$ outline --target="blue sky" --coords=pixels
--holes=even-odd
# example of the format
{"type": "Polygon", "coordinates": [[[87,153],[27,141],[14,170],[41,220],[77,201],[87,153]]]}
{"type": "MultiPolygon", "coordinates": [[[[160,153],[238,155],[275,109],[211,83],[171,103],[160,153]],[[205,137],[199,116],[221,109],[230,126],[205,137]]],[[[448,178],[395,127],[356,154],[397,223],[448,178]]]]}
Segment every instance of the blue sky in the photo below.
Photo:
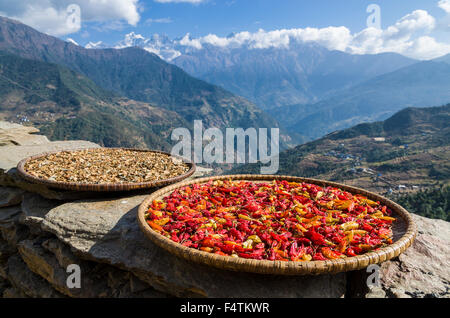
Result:
{"type": "Polygon", "coordinates": [[[82,45],[91,42],[101,41],[111,46],[123,39],[125,34],[134,32],[147,37],[154,33],[166,34],[171,38],[179,38],[188,33],[194,38],[200,38],[212,33],[222,38],[233,32],[256,32],[260,29],[267,31],[286,29],[322,28],[342,26],[349,30],[353,39],[341,48],[356,53],[374,53],[392,50],[407,55],[428,58],[436,56],[450,51],[450,0],[410,0],[406,1],[394,0],[313,0],[140,0],[0,0],[0,14],[15,18],[44,32],[66,39],[70,38],[82,45]],[[393,44],[394,37],[388,38],[388,34],[358,34],[367,28],[366,21],[369,14],[365,10],[369,4],[378,4],[381,10],[381,26],[383,30],[396,25],[404,16],[411,15],[408,21],[398,26],[399,30],[397,37],[407,31],[409,38],[403,38],[402,48],[393,44]],[[67,7],[70,3],[80,7],[81,24],[67,26],[67,7]],[[371,47],[375,45],[381,46],[377,50],[371,47]],[[434,53],[430,52],[430,47],[434,49],[434,53]],[[421,10],[413,15],[416,10],[421,10]]]}
{"type": "MultiPolygon", "coordinates": [[[[86,42],[81,36],[85,30],[90,34],[89,41],[115,42],[123,38],[123,34],[133,31],[145,35],[149,35],[153,33],[167,34],[171,38],[180,37],[189,32],[194,37],[201,36],[211,33],[221,36],[225,36],[232,32],[247,31],[256,31],[261,28],[265,30],[270,30],[286,28],[293,28],[339,26],[347,26],[352,32],[357,32],[365,28],[367,16],[366,9],[368,5],[374,3],[380,5],[382,27],[391,25],[401,17],[417,9],[426,10],[435,17],[444,17],[446,13],[437,6],[437,1],[412,0],[402,1],[383,0],[379,1],[369,0],[347,0],[343,1],[329,0],[221,0],[210,0],[200,4],[182,3],[159,3],[151,1],[140,1],[141,5],[140,20],[136,27],[129,25],[124,25],[122,30],[108,30],[108,25],[101,33],[89,26],[96,23],[86,23],[80,32],[70,35],[73,39],[86,42]],[[149,19],[155,20],[160,22],[150,22],[149,19]]],[[[450,37],[450,32],[445,35],[440,33],[440,37],[445,36],[450,37]]]]}

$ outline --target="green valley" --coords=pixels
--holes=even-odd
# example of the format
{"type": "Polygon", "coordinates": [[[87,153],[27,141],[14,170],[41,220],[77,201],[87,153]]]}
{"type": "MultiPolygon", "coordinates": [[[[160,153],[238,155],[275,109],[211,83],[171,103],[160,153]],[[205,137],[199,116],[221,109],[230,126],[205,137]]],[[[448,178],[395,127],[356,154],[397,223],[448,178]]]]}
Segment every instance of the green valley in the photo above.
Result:
{"type": "MultiPolygon", "coordinates": [[[[360,124],[354,127],[332,133],[320,139],[293,148],[280,153],[280,168],[277,174],[310,177],[340,182],[395,197],[400,197],[426,190],[434,191],[441,186],[449,184],[450,178],[450,104],[440,107],[418,108],[407,108],[395,114],[387,120],[373,123],[360,124]]],[[[247,164],[233,169],[230,173],[259,173],[259,164],[247,164]]]]}
{"type": "Polygon", "coordinates": [[[0,52],[0,97],[3,101],[0,105],[0,119],[35,125],[50,138],[62,140],[73,139],[83,139],[93,141],[106,146],[141,147],[148,147],[168,150],[170,137],[168,133],[168,128],[186,125],[183,119],[174,112],[118,96],[99,87],[92,81],[86,77],[64,67],[54,64],[22,58],[5,52],[0,52]]]}

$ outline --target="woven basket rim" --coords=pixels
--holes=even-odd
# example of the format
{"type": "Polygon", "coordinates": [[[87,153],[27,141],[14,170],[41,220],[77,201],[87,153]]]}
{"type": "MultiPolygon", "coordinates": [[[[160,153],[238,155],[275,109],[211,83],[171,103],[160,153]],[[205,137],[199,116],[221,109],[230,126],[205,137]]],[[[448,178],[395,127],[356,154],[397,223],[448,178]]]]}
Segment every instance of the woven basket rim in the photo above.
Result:
{"type": "Polygon", "coordinates": [[[417,231],[415,224],[407,210],[396,203],[382,196],[363,189],[334,182],[316,179],[281,175],[252,175],[230,175],[207,177],[176,183],[158,190],[153,193],[144,200],[139,207],[137,217],[140,228],[151,241],[160,247],[177,256],[187,260],[225,270],[263,274],[282,275],[310,275],[327,274],[362,269],[371,264],[377,264],[396,257],[407,249],[414,241],[417,231]],[[145,213],[153,200],[158,199],[183,186],[208,182],[212,180],[231,180],[263,181],[282,180],[311,183],[323,186],[333,186],[355,194],[362,194],[372,200],[379,201],[390,208],[397,216],[402,218],[406,225],[406,231],[399,239],[389,246],[357,256],[331,260],[319,261],[304,261],[300,262],[286,261],[257,260],[218,255],[183,246],[153,230],[147,223],[145,219],[145,213]]]}
{"type": "Polygon", "coordinates": [[[192,175],[196,169],[195,163],[179,156],[173,155],[167,152],[158,150],[117,147],[89,147],[87,148],[82,148],[63,150],[45,152],[30,156],[21,160],[17,166],[17,170],[20,176],[30,182],[45,185],[53,188],[57,188],[67,190],[104,192],[127,191],[149,188],[167,185],[178,182],[192,175]],[[181,175],[165,179],[145,182],[111,183],[98,183],[98,184],[79,182],[63,182],[34,177],[25,170],[25,165],[31,160],[42,157],[63,152],[74,152],[90,150],[104,150],[102,149],[115,150],[126,150],[140,152],[150,152],[163,154],[172,157],[183,160],[183,162],[189,166],[189,170],[181,175]]]}

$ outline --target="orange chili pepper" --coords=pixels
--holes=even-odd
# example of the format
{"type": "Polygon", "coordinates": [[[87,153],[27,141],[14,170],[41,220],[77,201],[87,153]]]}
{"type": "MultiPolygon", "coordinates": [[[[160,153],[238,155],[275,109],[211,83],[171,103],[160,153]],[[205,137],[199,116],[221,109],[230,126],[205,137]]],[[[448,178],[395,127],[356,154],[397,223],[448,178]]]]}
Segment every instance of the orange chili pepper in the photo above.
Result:
{"type": "Polygon", "coordinates": [[[164,231],[162,227],[159,225],[153,222],[154,221],[147,220],[147,222],[153,229],[157,231],[162,232],[164,231]]]}

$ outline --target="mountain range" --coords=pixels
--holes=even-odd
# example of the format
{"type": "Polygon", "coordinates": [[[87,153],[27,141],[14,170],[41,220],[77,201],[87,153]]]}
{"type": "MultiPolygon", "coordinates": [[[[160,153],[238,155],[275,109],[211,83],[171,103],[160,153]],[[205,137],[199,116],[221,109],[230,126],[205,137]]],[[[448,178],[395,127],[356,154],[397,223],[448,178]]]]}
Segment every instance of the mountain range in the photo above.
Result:
{"type": "Polygon", "coordinates": [[[341,90],[352,86],[373,77],[396,70],[402,67],[412,64],[416,61],[394,53],[388,53],[369,55],[353,55],[339,51],[330,51],[315,43],[299,43],[291,40],[289,47],[256,49],[250,49],[246,47],[232,48],[223,48],[205,44],[201,50],[192,50],[176,58],[172,62],[194,76],[223,87],[254,102],[263,109],[270,109],[298,103],[304,104],[316,102],[341,90]]]}
{"type": "Polygon", "coordinates": [[[446,104],[450,99],[450,56],[445,56],[432,61],[417,61],[392,53],[369,55],[353,55],[338,51],[330,51],[317,44],[291,41],[288,47],[254,48],[242,46],[220,46],[205,43],[199,48],[186,44],[190,39],[172,40],[156,34],[149,39],[131,32],[116,48],[89,49],[43,34],[17,21],[0,17],[0,53],[2,87],[1,96],[4,101],[0,106],[0,116],[10,120],[13,115],[32,121],[51,137],[88,139],[106,145],[146,146],[168,149],[171,142],[169,132],[176,127],[192,128],[194,119],[201,119],[205,127],[217,127],[223,129],[229,127],[281,127],[282,148],[318,138],[332,132],[365,122],[384,120],[404,107],[446,104]]]}
{"type": "MultiPolygon", "coordinates": [[[[130,104],[146,108],[145,112],[154,114],[150,109],[156,110],[172,128],[180,126],[191,128],[195,119],[202,119],[205,127],[278,127],[277,122],[258,108],[253,103],[222,88],[192,77],[176,66],[164,61],[154,54],[137,47],[130,47],[122,49],[87,49],[39,32],[19,22],[6,18],[0,18],[0,51],[21,58],[56,65],[61,69],[73,71],[72,78],[84,77],[90,81],[88,86],[95,87],[94,91],[104,91],[106,95],[125,98],[122,107],[112,106],[102,98],[90,104],[103,104],[108,110],[103,109],[98,116],[111,112],[114,121],[126,121],[130,130],[137,125],[151,128],[158,134],[161,128],[153,125],[144,117],[139,117],[139,113],[133,110],[130,104]],[[134,113],[134,118],[122,117],[116,112],[118,108],[128,113],[134,113]]],[[[65,124],[47,123],[51,127],[79,127],[80,117],[59,119],[65,124]]],[[[77,90],[70,85],[76,85],[76,81],[65,81],[66,88],[77,90]]],[[[97,119],[103,123],[99,126],[108,126],[109,119],[97,119]]],[[[37,72],[34,79],[38,82],[41,72],[37,72]]],[[[142,138],[137,130],[134,138],[142,138]]],[[[33,107],[28,107],[28,112],[33,112],[33,107]]],[[[82,132],[77,128],[75,136],[82,132]]],[[[167,125],[162,131],[168,132],[167,125]]],[[[2,112],[6,106],[0,105],[2,112]]],[[[74,130],[64,128],[64,132],[74,130]]],[[[55,128],[47,128],[50,132],[55,128]]],[[[62,112],[55,109],[55,113],[62,112]]]]}
{"type": "Polygon", "coordinates": [[[170,62],[179,66],[191,75],[221,86],[256,103],[260,108],[272,115],[289,134],[302,142],[321,137],[332,131],[347,128],[362,122],[368,122],[386,119],[397,111],[406,107],[444,104],[450,101],[450,74],[448,65],[450,57],[445,56],[432,61],[418,61],[393,53],[362,55],[349,54],[341,51],[331,51],[313,42],[299,42],[291,37],[288,46],[257,48],[245,44],[235,45],[226,45],[206,43],[196,46],[195,40],[188,37],[172,40],[165,36],[155,34],[148,38],[130,32],[118,46],[138,46],[155,53],[170,62]]]}
{"type": "MultiPolygon", "coordinates": [[[[279,169],[278,174],[310,177],[341,182],[380,193],[414,191],[449,184],[450,180],[450,104],[438,107],[416,108],[411,107],[402,110],[385,120],[372,123],[363,123],[350,128],[334,132],[314,141],[281,152],[279,156],[279,169]]],[[[259,173],[260,163],[242,165],[234,168],[229,173],[259,173]]]]}
{"type": "Polygon", "coordinates": [[[369,122],[386,119],[394,113],[406,107],[444,104],[450,101],[450,64],[440,60],[419,62],[392,72],[375,77],[338,93],[334,96],[312,104],[298,104],[285,107],[285,111],[281,112],[276,109],[268,110],[288,131],[295,132],[313,139],[323,136],[330,132],[352,126],[362,122],[369,122]]]}
{"type": "Polygon", "coordinates": [[[367,55],[358,55],[350,54],[340,51],[331,51],[313,42],[300,42],[294,38],[290,38],[289,45],[285,46],[262,48],[255,48],[246,44],[225,46],[202,43],[200,48],[190,43],[195,42],[187,35],[181,39],[170,39],[165,35],[154,34],[147,38],[131,31],[114,47],[140,47],[157,54],[163,59],[180,67],[191,75],[222,87],[255,103],[262,109],[267,109],[299,103],[312,103],[331,95],[336,92],[354,85],[376,76],[387,73],[412,64],[418,61],[393,53],[387,53],[367,55]]]}
{"type": "Polygon", "coordinates": [[[40,128],[42,132],[52,139],[87,139],[109,146],[138,147],[150,147],[160,149],[169,149],[169,140],[168,129],[175,126],[187,125],[186,121],[175,112],[161,108],[154,107],[146,103],[134,101],[102,89],[87,77],[60,65],[24,58],[0,51],[0,97],[2,101],[0,105],[0,118],[6,120],[32,123],[40,128]]]}

